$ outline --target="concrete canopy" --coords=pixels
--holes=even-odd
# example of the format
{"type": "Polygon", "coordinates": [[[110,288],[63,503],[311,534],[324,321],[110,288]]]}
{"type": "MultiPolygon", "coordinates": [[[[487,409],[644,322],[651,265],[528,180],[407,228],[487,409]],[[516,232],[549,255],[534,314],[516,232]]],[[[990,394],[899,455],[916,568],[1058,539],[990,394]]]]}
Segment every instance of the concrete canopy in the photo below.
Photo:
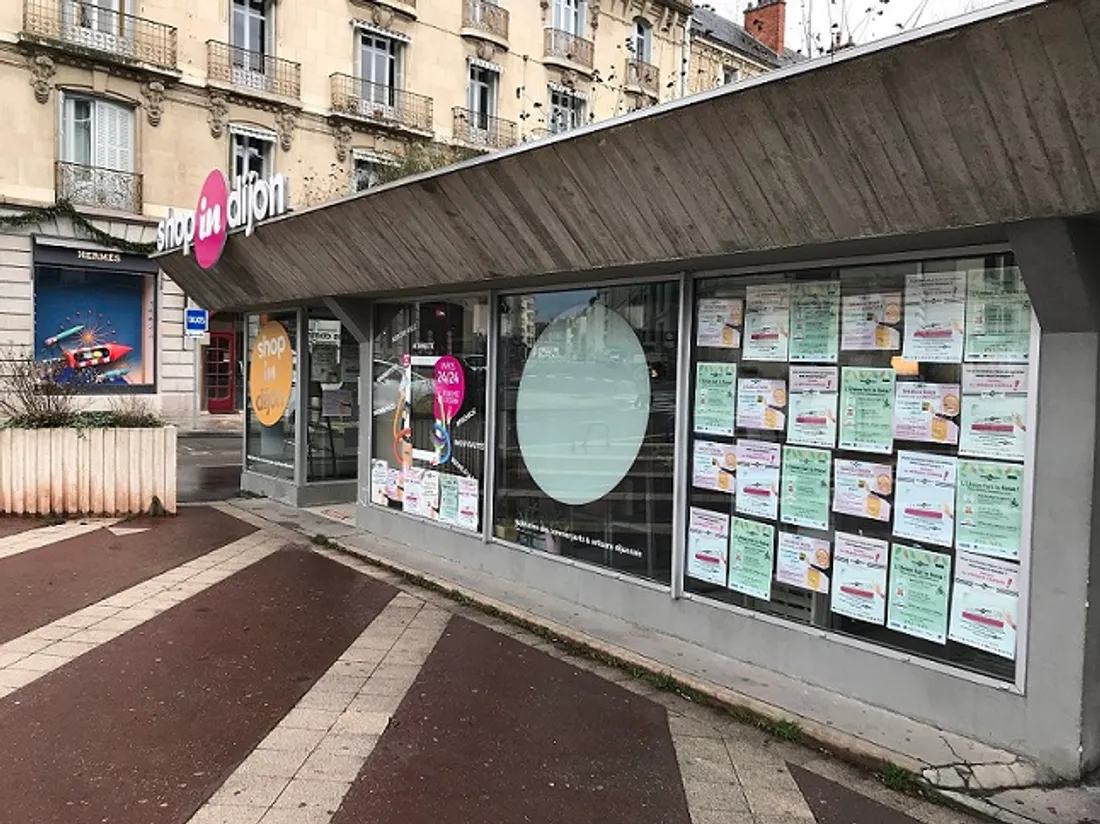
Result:
{"type": "Polygon", "coordinates": [[[219,264],[205,271],[177,252],[159,257],[160,266],[193,298],[211,310],[258,308],[330,296],[483,286],[534,277],[552,280],[567,273],[644,271],[706,261],[728,265],[750,259],[752,253],[995,227],[1027,219],[1100,214],[1100,0],[1018,0],[956,21],[778,71],[758,78],[386,186],[268,222],[251,237],[231,236],[219,264]]]}

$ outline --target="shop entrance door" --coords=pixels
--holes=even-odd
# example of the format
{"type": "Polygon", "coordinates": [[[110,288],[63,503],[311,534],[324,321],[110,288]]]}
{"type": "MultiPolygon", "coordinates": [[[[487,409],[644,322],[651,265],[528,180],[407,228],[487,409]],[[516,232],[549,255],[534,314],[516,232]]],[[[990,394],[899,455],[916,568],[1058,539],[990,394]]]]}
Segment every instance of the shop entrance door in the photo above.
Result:
{"type": "Polygon", "coordinates": [[[235,335],[233,331],[211,331],[209,335],[209,343],[205,348],[205,397],[207,410],[211,413],[230,413],[234,411],[236,388],[236,368],[235,335]]]}

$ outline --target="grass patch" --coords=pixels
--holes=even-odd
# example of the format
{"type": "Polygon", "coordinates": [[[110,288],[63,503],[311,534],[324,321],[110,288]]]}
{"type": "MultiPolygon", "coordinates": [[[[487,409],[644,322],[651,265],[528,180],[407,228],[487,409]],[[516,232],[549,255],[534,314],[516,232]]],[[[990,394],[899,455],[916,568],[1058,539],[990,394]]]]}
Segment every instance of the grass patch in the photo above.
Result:
{"type": "Polygon", "coordinates": [[[878,776],[884,785],[894,791],[910,795],[924,795],[922,784],[920,780],[914,773],[907,769],[891,762],[887,762],[882,768],[878,776]]]}

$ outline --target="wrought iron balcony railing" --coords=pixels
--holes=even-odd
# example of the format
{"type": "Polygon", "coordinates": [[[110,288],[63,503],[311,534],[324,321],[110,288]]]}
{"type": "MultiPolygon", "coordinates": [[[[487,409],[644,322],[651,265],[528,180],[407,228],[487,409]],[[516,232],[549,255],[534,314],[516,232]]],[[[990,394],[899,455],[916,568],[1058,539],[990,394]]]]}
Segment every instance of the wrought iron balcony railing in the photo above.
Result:
{"type": "Polygon", "coordinates": [[[626,85],[631,87],[640,88],[645,92],[654,96],[659,96],[660,90],[660,73],[658,67],[647,62],[634,59],[628,59],[626,65],[626,85]]]}
{"type": "Polygon", "coordinates": [[[373,83],[348,75],[334,73],[331,77],[331,105],[333,113],[422,132],[431,132],[433,128],[433,103],[432,98],[382,84],[373,83]]]}
{"type": "Polygon", "coordinates": [[[67,200],[75,205],[115,210],[137,214],[141,214],[143,201],[142,176],[134,172],[95,167],[60,161],[55,164],[55,195],[58,200],[67,200]]]}
{"type": "Polygon", "coordinates": [[[96,52],[129,62],[138,62],[172,71],[177,69],[177,55],[178,35],[175,27],[109,9],[85,0],[23,0],[23,35],[52,41],[63,47],[83,53],[96,52]]]}
{"type": "Polygon", "coordinates": [[[507,41],[509,32],[509,12],[491,0],[464,0],[463,11],[463,28],[484,32],[496,39],[507,41]]]}
{"type": "Polygon", "coordinates": [[[211,40],[207,42],[208,52],[208,79],[233,85],[238,88],[296,100],[300,99],[301,67],[298,63],[259,52],[250,51],[225,43],[211,40]]]}
{"type": "Polygon", "coordinates": [[[546,28],[544,34],[544,57],[557,58],[591,69],[594,65],[594,43],[569,32],[551,28],[546,28]]]}
{"type": "Polygon", "coordinates": [[[516,126],[514,122],[459,107],[453,107],[453,131],[455,139],[474,146],[496,149],[508,148],[516,143],[516,126]]]}

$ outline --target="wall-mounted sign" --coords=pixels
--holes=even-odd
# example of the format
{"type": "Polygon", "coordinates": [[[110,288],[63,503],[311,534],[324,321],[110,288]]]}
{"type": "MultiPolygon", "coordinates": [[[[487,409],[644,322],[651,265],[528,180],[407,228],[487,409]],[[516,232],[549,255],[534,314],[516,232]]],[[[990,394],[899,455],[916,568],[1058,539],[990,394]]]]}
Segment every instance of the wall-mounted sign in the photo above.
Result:
{"type": "Polygon", "coordinates": [[[272,426],[280,420],[288,405],[292,387],[294,361],[291,343],[285,328],[277,321],[268,321],[260,330],[252,346],[249,365],[249,392],[252,408],[257,420],[264,426],[272,426]]]}
{"type": "Polygon", "coordinates": [[[208,331],[208,315],[207,310],[200,308],[187,308],[185,311],[185,334],[188,336],[200,337],[205,335],[208,331]]]}
{"type": "Polygon", "coordinates": [[[158,224],[156,247],[158,252],[179,248],[186,256],[193,247],[197,261],[202,268],[210,268],[220,259],[229,231],[244,227],[246,237],[251,234],[255,225],[269,218],[285,213],[289,207],[289,185],[284,175],[274,175],[267,179],[237,177],[231,189],[223,171],[216,169],[209,173],[200,192],[196,210],[191,211],[170,209],[166,217],[158,224]]]}

